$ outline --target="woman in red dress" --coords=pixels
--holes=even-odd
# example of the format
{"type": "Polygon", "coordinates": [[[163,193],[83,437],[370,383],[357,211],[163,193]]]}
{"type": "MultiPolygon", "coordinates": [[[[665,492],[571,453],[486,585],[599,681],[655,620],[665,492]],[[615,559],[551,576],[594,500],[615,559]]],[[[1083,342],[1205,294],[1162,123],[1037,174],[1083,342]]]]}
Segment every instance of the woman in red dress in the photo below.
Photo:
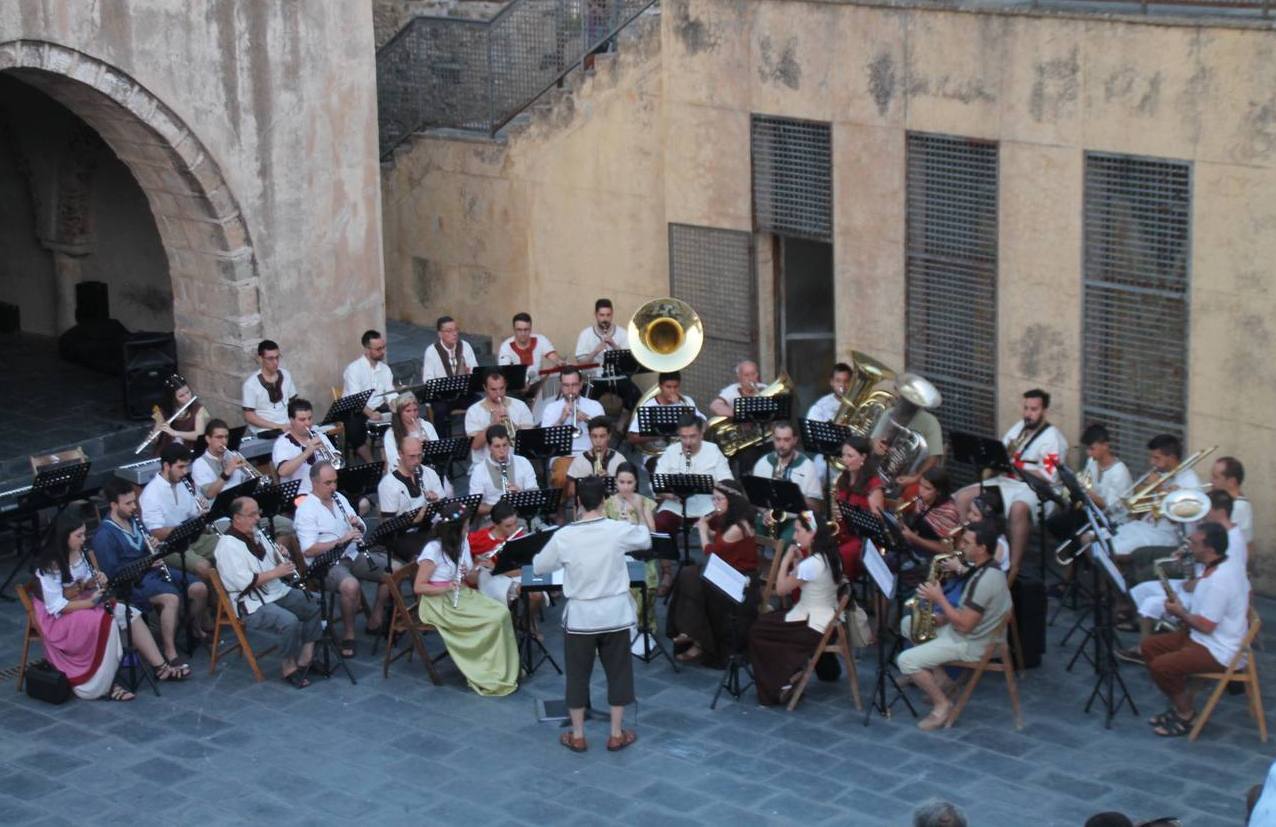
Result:
{"type": "MultiPolygon", "coordinates": [[[[841,459],[845,469],[836,480],[835,497],[837,502],[880,514],[885,504],[883,484],[876,472],[876,464],[872,457],[870,444],[867,439],[853,435],[844,440],[841,447],[841,459]]],[[[838,522],[837,540],[846,578],[852,581],[861,573],[862,539],[850,529],[841,517],[839,507],[834,515],[838,522]]]]}

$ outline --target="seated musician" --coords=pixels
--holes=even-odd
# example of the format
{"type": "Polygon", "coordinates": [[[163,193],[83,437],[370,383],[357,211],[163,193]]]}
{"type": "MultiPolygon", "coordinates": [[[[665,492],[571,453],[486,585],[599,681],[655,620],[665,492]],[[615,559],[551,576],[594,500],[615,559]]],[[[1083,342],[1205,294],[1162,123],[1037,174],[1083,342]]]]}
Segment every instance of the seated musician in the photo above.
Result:
{"type": "Polygon", "coordinates": [[[909,509],[900,520],[902,534],[909,547],[913,559],[901,561],[900,571],[901,587],[910,590],[920,584],[929,566],[930,559],[936,555],[948,553],[950,546],[945,540],[955,544],[957,530],[963,523],[962,517],[951,495],[951,482],[944,468],[934,467],[923,473],[919,482],[917,499],[905,504],[909,509]]]}
{"type": "MultiPolygon", "coordinates": [[[[899,474],[894,479],[895,488],[901,492],[901,497],[913,494],[920,483],[922,475],[928,470],[941,466],[944,458],[944,447],[942,426],[932,412],[925,409],[918,409],[908,427],[922,436],[926,444],[925,459],[912,474],[899,474]]],[[[877,440],[874,445],[875,451],[879,456],[884,455],[888,447],[885,441],[877,440]]]]}
{"type": "MultiPolygon", "coordinates": [[[[1081,439],[1088,457],[1080,478],[1089,481],[1087,493],[1094,505],[1105,513],[1115,522],[1124,517],[1124,508],[1121,503],[1121,495],[1130,488],[1132,480],[1128,467],[1112,452],[1111,435],[1106,426],[1096,423],[1088,426],[1083,433],[1081,439]]],[[[1057,539],[1064,540],[1072,537],[1086,522],[1085,511],[1073,508],[1068,510],[1056,512],[1047,519],[1047,527],[1057,539]]]]}
{"type": "Polygon", "coordinates": [[[392,401],[391,428],[387,430],[383,436],[383,451],[385,459],[385,473],[388,473],[398,465],[398,446],[404,438],[409,436],[418,438],[422,443],[439,440],[438,434],[432,423],[420,417],[420,405],[414,393],[403,393],[392,401]]]}
{"type": "Polygon", "coordinates": [[[248,463],[242,456],[228,450],[229,427],[225,421],[220,419],[211,419],[204,431],[206,450],[192,462],[190,470],[191,478],[205,500],[211,504],[225,488],[232,488],[249,480],[252,476],[247,468],[248,463]]]}
{"type": "Polygon", "coordinates": [[[298,689],[309,686],[307,672],[313,656],[314,644],[323,634],[320,602],[286,581],[298,572],[287,551],[271,545],[267,537],[256,528],[261,515],[259,505],[250,497],[239,497],[230,504],[231,526],[216,546],[217,569],[240,621],[246,628],[273,632],[279,636],[282,659],[281,670],[282,679],[298,689]]]}
{"type": "Polygon", "coordinates": [[[540,389],[540,370],[548,363],[549,367],[561,366],[564,362],[547,336],[533,333],[533,325],[531,315],[525,312],[515,313],[512,321],[513,335],[502,342],[497,350],[497,365],[525,365],[527,369],[525,381],[526,387],[522,394],[523,398],[529,400],[535,397],[540,389]]]}
{"type": "MultiPolygon", "coordinates": [[[[797,484],[801,490],[807,509],[816,513],[822,513],[825,494],[822,479],[816,472],[816,464],[798,449],[797,433],[792,423],[786,420],[777,420],[772,425],[774,451],[759,458],[752,468],[752,475],[770,479],[782,479],[797,484]]],[[[768,511],[763,514],[764,525],[771,529],[789,531],[792,525],[774,526],[773,514],[768,511]]]]}
{"type": "Polygon", "coordinates": [[[155,456],[160,456],[168,445],[176,443],[191,448],[203,432],[210,417],[208,412],[201,401],[194,398],[194,393],[184,378],[179,374],[173,374],[165,383],[168,392],[164,408],[153,414],[156,426],[160,433],[154,445],[155,456]],[[171,417],[187,403],[191,403],[182,414],[170,423],[166,424],[167,419],[171,417]]]}
{"type": "Polygon", "coordinates": [[[287,427],[287,403],[298,394],[290,372],[280,366],[281,357],[279,345],[274,341],[267,339],[258,344],[257,355],[260,369],[245,379],[242,388],[242,403],[243,417],[253,435],[266,431],[281,431],[287,427]]]}
{"type": "MultiPolygon", "coordinates": [[[[1043,481],[1053,484],[1058,481],[1057,466],[1067,457],[1068,443],[1061,430],[1046,420],[1051,396],[1041,389],[1031,389],[1022,394],[1022,419],[1014,424],[1002,438],[1012,463],[1020,474],[1031,474],[1043,481]]],[[[983,483],[999,489],[1009,533],[1011,557],[1009,578],[1013,581],[1023,557],[1032,527],[1036,519],[1039,500],[1033,489],[1017,476],[1003,474],[983,483]]],[[[965,508],[971,499],[979,493],[981,484],[971,484],[958,493],[959,508],[965,508]]],[[[1054,507],[1048,506],[1047,517],[1054,507]]]]}
{"type": "Polygon", "coordinates": [[[756,362],[745,359],[736,364],[735,373],[737,381],[723,388],[711,402],[709,408],[711,415],[731,417],[734,413],[734,399],[741,397],[753,397],[766,387],[759,380],[760,372],[756,362]]]}
{"type": "Polygon", "coordinates": [[[341,393],[343,397],[369,390],[373,392],[362,410],[353,412],[344,418],[346,443],[365,464],[372,461],[371,449],[368,443],[368,423],[381,422],[387,417],[378,410],[386,406],[394,394],[393,375],[386,361],[387,351],[385,339],[378,330],[366,330],[361,337],[363,352],[359,357],[347,365],[343,372],[343,385],[341,393]]]}
{"type": "Polygon", "coordinates": [[[635,408],[641,395],[637,387],[629,377],[602,379],[602,365],[606,350],[629,349],[627,330],[616,325],[613,320],[614,308],[609,298],[596,299],[594,312],[595,318],[594,324],[582,330],[578,337],[575,350],[576,359],[579,364],[596,363],[601,367],[589,368],[586,375],[590,380],[588,392],[589,398],[598,399],[606,392],[615,393],[622,401],[624,409],[631,411],[635,408]]]}
{"type": "MultiPolygon", "coordinates": [[[[165,660],[170,663],[179,663],[176,639],[181,607],[180,590],[186,589],[189,619],[204,619],[209,592],[204,582],[177,569],[157,563],[132,584],[128,599],[138,605],[150,605],[158,614],[160,640],[165,660]]],[[[94,533],[91,544],[102,572],[109,578],[114,576],[128,563],[150,555],[145,536],[137,520],[138,502],[132,482],[113,476],[103,485],[102,494],[108,505],[108,514],[94,533]]],[[[191,632],[197,636],[200,630],[196,629],[191,632]]]]}
{"type": "MultiPolygon", "coordinates": [[[[380,480],[377,490],[379,509],[383,517],[390,517],[418,510],[416,521],[420,525],[426,517],[426,504],[451,495],[450,485],[441,480],[433,469],[422,464],[422,442],[415,436],[406,436],[400,444],[400,449],[396,451],[397,463],[394,469],[380,480]]],[[[393,557],[401,561],[415,560],[426,538],[426,531],[416,531],[401,534],[389,541],[389,549],[393,557]]]]}
{"type": "Polygon", "coordinates": [[[478,510],[479,516],[487,516],[498,501],[507,493],[539,488],[534,468],[526,458],[513,453],[512,446],[508,433],[502,425],[491,425],[485,432],[485,441],[489,450],[488,456],[470,470],[470,493],[481,494],[482,500],[478,510]]]}
{"type": "Polygon", "coordinates": [[[841,516],[840,504],[845,503],[849,506],[880,514],[885,505],[885,498],[880,477],[876,474],[876,465],[869,442],[865,438],[853,435],[842,442],[841,457],[844,469],[837,478],[835,485],[835,502],[831,504],[838,526],[837,539],[843,564],[842,570],[849,581],[855,579],[861,574],[862,539],[841,516]]]}
{"type": "Polygon", "coordinates": [[[511,441],[516,431],[535,427],[535,421],[528,406],[520,400],[506,396],[506,381],[503,375],[493,370],[486,375],[484,382],[484,397],[467,409],[465,419],[465,431],[471,442],[471,466],[479,465],[487,458],[488,452],[486,433],[491,426],[502,425],[511,441]]]}
{"type": "MultiPolygon", "coordinates": [[[[678,424],[678,442],[667,447],[658,458],[655,469],[655,474],[687,474],[710,475],[715,482],[730,479],[731,473],[728,461],[717,446],[703,440],[703,422],[694,413],[686,412],[678,424]]],[[[656,498],[661,501],[655,517],[656,531],[672,535],[682,528],[682,503],[674,493],[662,493],[656,498]]],[[[709,494],[694,494],[686,500],[686,514],[689,519],[696,520],[713,511],[713,503],[709,494]]],[[[661,561],[661,579],[658,593],[663,597],[672,587],[673,561],[661,561]]]]}
{"type": "MultiPolygon", "coordinates": [[[[853,370],[849,364],[839,361],[833,367],[830,373],[829,383],[830,393],[824,395],[811,405],[807,412],[806,419],[818,422],[833,422],[841,407],[842,399],[846,394],[852,380],[853,370]]],[[[814,459],[817,474],[822,479],[826,477],[826,460],[823,455],[815,454],[814,459]]]]}
{"type": "Polygon", "coordinates": [[[185,680],[192,672],[185,663],[171,663],[162,656],[140,611],[133,609],[131,618],[122,601],[108,609],[102,602],[109,596],[101,590],[108,584],[105,575],[92,569],[84,553],[85,525],[82,518],[68,511],[58,516],[50,541],[42,548],[35,561],[35,573],[38,589],[32,594],[35,617],[46,659],[66,676],[76,696],[85,699],[108,698],[115,701],[131,701],[136,696],[116,680],[123,652],[121,633],[126,627],[130,630],[132,644],[161,681],[185,680]],[[110,613],[115,622],[107,621],[104,613],[110,613]]]}
{"type": "MultiPolygon", "coordinates": [[[[508,502],[498,502],[491,508],[491,525],[469,532],[468,541],[471,554],[479,571],[478,587],[481,592],[496,601],[506,603],[513,603],[519,595],[522,570],[516,566],[512,568],[501,565],[500,552],[508,541],[521,537],[526,534],[514,509],[508,502]]],[[[529,595],[534,607],[539,604],[542,593],[536,592],[529,595]]],[[[535,624],[535,611],[533,611],[533,623],[535,624]]]]}
{"type": "MultiPolygon", "coordinates": [[[[741,648],[745,644],[748,620],[756,615],[757,594],[751,582],[743,605],[737,608],[731,599],[703,580],[700,565],[692,563],[681,568],[668,609],[666,631],[681,651],[676,657],[683,662],[697,661],[714,668],[721,668],[729,654],[732,616],[736,618],[735,640],[741,648]]],[[[741,573],[751,576],[757,574],[758,550],[754,526],[754,509],[737,481],[725,479],[717,482],[711,501],[712,510],[702,516],[696,523],[705,557],[714,554],[741,573]]]]}
{"type": "MultiPolygon", "coordinates": [[[[638,493],[639,479],[637,467],[628,462],[620,462],[610,476],[615,477],[616,493],[608,497],[603,504],[604,516],[608,519],[645,526],[651,531],[655,531],[655,501],[638,493]]],[[[654,598],[659,587],[660,569],[657,561],[653,559],[645,562],[645,577],[648,594],[643,625],[650,629],[656,629],[656,604],[654,598]]],[[[631,586],[631,593],[637,607],[643,607],[642,589],[631,586]]]]}
{"type": "Polygon", "coordinates": [[[295,480],[299,481],[299,493],[308,494],[311,490],[310,470],[325,453],[329,459],[338,456],[338,452],[326,435],[313,428],[313,407],[308,400],[298,397],[288,402],[288,429],[274,441],[271,460],[281,483],[295,480]]]}
{"type": "Polygon", "coordinates": [[[1192,593],[1191,608],[1186,608],[1177,599],[1165,601],[1165,611],[1183,623],[1179,631],[1147,637],[1140,647],[1153,681],[1170,702],[1170,708],[1149,720],[1156,734],[1162,736],[1182,736],[1189,732],[1196,715],[1186,681],[1194,673],[1224,671],[1238,652],[1248,628],[1250,585],[1243,565],[1229,562],[1228,534],[1221,525],[1203,522],[1188,538],[1189,550],[1203,569],[1192,593]]]}
{"type": "MultiPolygon", "coordinates": [[[[1151,560],[1163,557],[1179,545],[1178,524],[1164,517],[1158,517],[1154,510],[1140,516],[1132,515],[1132,520],[1118,527],[1112,542],[1113,550],[1119,562],[1133,566],[1135,570],[1145,572],[1139,579],[1146,579],[1146,572],[1151,560]]],[[[1171,479],[1162,479],[1182,463],[1182,444],[1178,438],[1168,433],[1154,436],[1147,444],[1149,463],[1151,467],[1150,476],[1139,484],[1143,491],[1154,485],[1156,494],[1161,495],[1177,489],[1200,489],[1202,484],[1193,468],[1179,469],[1171,479]]]]}
{"type": "Polygon", "coordinates": [[[930,713],[917,724],[921,730],[930,731],[943,726],[953,706],[945,690],[951,683],[942,666],[951,661],[976,661],[982,658],[1002,620],[1011,609],[1011,598],[1006,576],[993,562],[993,553],[997,540],[996,528],[991,523],[980,523],[970,527],[962,536],[960,547],[974,571],[967,577],[958,604],[951,603],[938,583],[925,583],[917,589],[917,598],[930,601],[936,609],[937,637],[901,652],[897,660],[898,668],[923,690],[933,705],[930,713]]]}
{"type": "MultiPolygon", "coordinates": [[[[423,356],[422,380],[426,382],[436,379],[470,374],[478,365],[472,346],[460,339],[459,325],[452,317],[444,315],[436,320],[437,341],[425,349],[423,356]]],[[[451,410],[457,402],[451,399],[436,399],[430,402],[432,420],[440,437],[447,438],[451,436],[451,410]]]]}
{"type": "Polygon", "coordinates": [[[560,397],[546,404],[542,413],[540,425],[544,428],[563,426],[574,427],[578,433],[573,440],[571,453],[573,457],[579,456],[590,449],[590,439],[587,425],[593,419],[604,416],[605,412],[601,403],[582,395],[582,376],[580,370],[572,366],[567,366],[560,373],[560,397]]]}
{"type": "Polygon", "coordinates": [[[589,476],[615,476],[618,467],[626,461],[623,455],[609,447],[612,433],[612,421],[605,416],[598,416],[589,420],[586,427],[590,442],[589,449],[574,456],[567,472],[568,480],[576,480],[589,476]]]}
{"type": "Polygon", "coordinates": [[[388,560],[385,552],[358,549],[358,544],[368,528],[346,499],[337,489],[338,472],[329,462],[317,462],[308,470],[313,490],[296,509],[295,523],[302,554],[309,561],[338,547],[345,548],[339,559],[329,569],[324,581],[325,588],[339,596],[343,634],[340,640],[340,651],[343,658],[355,657],[355,616],[361,604],[361,580],[377,584],[376,597],[367,622],[367,634],[374,637],[382,635],[388,591],[382,580],[382,575],[399,565],[388,560]]]}
{"type": "MultiPolygon", "coordinates": [[[[658,393],[639,404],[639,408],[662,406],[684,406],[700,420],[705,420],[704,416],[696,407],[694,400],[690,397],[681,393],[681,374],[677,371],[659,373],[658,378],[658,393]]],[[[651,454],[663,451],[672,443],[663,436],[643,436],[640,431],[639,418],[636,410],[628,426],[627,439],[630,444],[640,447],[646,453],[651,454]]]]}
{"type": "MultiPolygon", "coordinates": [[[[140,517],[145,529],[158,540],[163,540],[177,527],[186,521],[200,515],[203,510],[195,495],[195,485],[188,477],[191,461],[190,450],[180,444],[170,444],[162,454],[160,470],[144,487],[139,498],[140,517]]],[[[185,556],[185,567],[201,578],[206,577],[217,539],[216,535],[207,531],[189,543],[185,556]]],[[[175,551],[163,559],[170,569],[176,571],[182,568],[182,555],[175,551]]]]}
{"type": "Polygon", "coordinates": [[[786,703],[829,624],[834,622],[838,599],[838,586],[842,582],[841,557],[834,537],[827,524],[821,521],[813,511],[804,511],[794,519],[794,544],[790,545],[781,559],[776,582],[776,594],[789,597],[800,589],[800,596],[788,612],[773,611],[759,616],[749,630],[748,647],[759,704],[773,705],[786,703]]]}
{"type": "Polygon", "coordinates": [[[1252,506],[1242,490],[1245,473],[1243,464],[1236,457],[1227,456],[1216,459],[1211,469],[1211,491],[1226,491],[1233,499],[1231,519],[1240,528],[1247,543],[1253,543],[1253,513],[1252,506]]]}
{"type": "Polygon", "coordinates": [[[516,691],[520,664],[511,616],[505,604],[492,599],[477,590],[478,572],[466,539],[464,510],[443,516],[433,527],[432,537],[419,556],[413,592],[419,597],[418,612],[421,621],[435,627],[443,639],[450,657],[475,692],[487,696],[504,696],[516,691]]]}

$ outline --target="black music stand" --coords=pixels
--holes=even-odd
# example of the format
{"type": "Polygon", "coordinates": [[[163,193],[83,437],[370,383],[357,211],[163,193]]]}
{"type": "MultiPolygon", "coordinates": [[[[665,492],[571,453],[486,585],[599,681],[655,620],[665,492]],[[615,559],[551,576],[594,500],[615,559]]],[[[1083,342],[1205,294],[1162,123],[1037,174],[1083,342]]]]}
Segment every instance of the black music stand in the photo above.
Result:
{"type": "Polygon", "coordinates": [[[739,423],[764,423],[779,419],[790,419],[792,398],[789,393],[766,397],[760,396],[739,396],[734,399],[732,420],[739,423]]]}
{"type": "Polygon", "coordinates": [[[519,593],[520,607],[523,620],[522,628],[517,631],[520,660],[529,678],[541,664],[548,660],[558,673],[562,675],[562,670],[542,642],[532,634],[531,600],[529,596],[532,591],[546,591],[553,587],[550,576],[538,576],[532,573],[531,563],[533,559],[553,537],[557,527],[542,531],[536,532],[508,541],[500,552],[499,566],[506,571],[519,568],[522,586],[519,593]],[[540,649],[539,658],[534,649],[540,649]]]}
{"type": "MultiPolygon", "coordinates": [[[[709,709],[714,709],[724,689],[738,702],[748,688],[754,684],[754,678],[747,658],[742,651],[738,638],[739,610],[747,598],[748,590],[752,584],[746,575],[741,575],[745,581],[736,593],[734,583],[730,590],[710,577],[711,569],[714,565],[711,558],[701,570],[701,578],[713,588],[731,601],[731,606],[728,630],[728,656],[722,679],[716,689],[709,709]],[[741,683],[741,670],[748,677],[747,683],[741,683]]],[[[718,557],[719,565],[731,567],[718,557]]]]}
{"type": "Polygon", "coordinates": [[[383,475],[385,462],[381,461],[361,464],[342,468],[337,471],[338,477],[338,490],[347,496],[355,506],[357,511],[357,500],[376,487],[383,475]]]}
{"type": "Polygon", "coordinates": [[[747,475],[740,479],[749,501],[760,510],[785,513],[795,515],[807,510],[807,504],[799,485],[789,480],[775,479],[753,475],[747,475]]]}
{"type": "Polygon", "coordinates": [[[207,515],[209,522],[213,522],[223,517],[229,517],[231,502],[240,497],[251,497],[254,493],[262,478],[253,478],[230,488],[225,488],[219,493],[210,506],[207,515]]]}
{"type": "Polygon", "coordinates": [[[712,494],[715,482],[711,475],[703,474],[681,473],[683,474],[653,474],[652,479],[652,487],[655,494],[671,494],[680,500],[681,520],[680,532],[683,538],[682,553],[675,576],[675,581],[682,568],[691,563],[689,541],[691,527],[687,514],[687,502],[691,496],[712,494]]]}
{"type": "Polygon", "coordinates": [[[562,493],[560,489],[533,489],[505,493],[501,499],[509,502],[519,516],[529,520],[539,515],[552,514],[558,511],[562,493]]]}
{"type": "Polygon", "coordinates": [[[337,546],[308,562],[305,580],[315,584],[319,595],[320,614],[323,626],[321,637],[316,642],[309,670],[326,678],[331,677],[339,669],[344,670],[352,685],[358,684],[333,638],[335,627],[332,616],[335,599],[326,586],[326,579],[331,569],[344,555],[345,546],[337,546]],[[337,663],[331,663],[334,656],[337,663]]]}
{"type": "Polygon", "coordinates": [[[678,424],[684,414],[695,411],[691,406],[679,404],[671,405],[654,404],[639,406],[635,412],[637,418],[639,435],[643,437],[656,437],[668,439],[677,438],[678,424]]]}
{"type": "Polygon", "coordinates": [[[299,493],[300,487],[300,480],[295,479],[276,483],[272,482],[267,478],[263,478],[251,495],[257,501],[263,517],[267,520],[268,532],[272,541],[276,538],[274,521],[275,517],[292,509],[295,500],[299,493]]]}
{"type": "MultiPolygon", "coordinates": [[[[1004,444],[998,440],[960,431],[951,431],[949,439],[952,455],[955,461],[971,465],[978,469],[991,469],[1000,473],[1014,473],[1014,467],[1004,444]]],[[[981,488],[985,487],[981,479],[981,488]]]]}
{"type": "Polygon", "coordinates": [[[470,439],[465,437],[455,437],[422,442],[423,462],[434,468],[441,478],[448,478],[447,470],[454,461],[468,461],[470,450],[470,439]]]}
{"type": "Polygon", "coordinates": [[[484,391],[485,382],[487,377],[495,373],[500,373],[506,380],[506,394],[526,389],[526,377],[528,366],[520,364],[515,364],[492,366],[478,366],[468,375],[469,381],[467,387],[470,395],[481,395],[484,391]]]}
{"type": "Polygon", "coordinates": [[[613,381],[630,376],[652,372],[652,370],[639,362],[633,354],[630,348],[604,350],[602,362],[602,376],[598,378],[602,381],[613,381]]]}
{"type": "MultiPolygon", "coordinates": [[[[807,419],[802,419],[799,423],[803,448],[828,458],[836,458],[840,457],[842,443],[853,433],[848,426],[831,422],[807,419]]],[[[831,465],[826,462],[825,471],[825,490],[829,487],[832,470],[831,465]]]]}
{"type": "Polygon", "coordinates": [[[461,374],[459,375],[440,377],[426,381],[416,393],[419,402],[444,401],[454,401],[460,398],[468,397],[470,385],[470,374],[461,374]]]}
{"type": "MultiPolygon", "coordinates": [[[[39,511],[48,508],[56,509],[49,521],[48,533],[52,532],[57,520],[69,504],[82,492],[92,464],[87,461],[70,463],[54,461],[40,467],[36,471],[30,489],[19,501],[19,509],[32,515],[34,528],[33,535],[38,545],[49,538],[39,539],[39,511]]],[[[4,596],[5,591],[32,556],[34,548],[23,547],[13,568],[0,587],[0,596],[4,596]]]]}
{"type": "Polygon", "coordinates": [[[362,411],[367,405],[368,401],[372,395],[373,391],[369,389],[339,398],[334,402],[319,425],[328,425],[344,421],[352,415],[362,411]]]}
{"type": "Polygon", "coordinates": [[[462,518],[468,517],[476,512],[482,500],[482,496],[478,494],[472,494],[462,497],[443,498],[427,504],[428,510],[423,522],[427,526],[432,525],[441,514],[449,514],[455,511],[463,511],[462,518]]]}
{"type": "MultiPolygon", "coordinates": [[[[675,561],[680,558],[676,542],[671,535],[652,531],[652,545],[647,549],[630,552],[629,556],[643,565],[643,575],[639,584],[642,605],[637,630],[641,643],[638,651],[633,651],[638,645],[638,641],[631,642],[631,652],[645,663],[649,663],[662,654],[669,662],[675,672],[680,671],[678,664],[663,646],[656,634],[656,629],[647,626],[648,605],[650,597],[645,568],[647,562],[653,560],[666,560],[675,561]]],[[[635,582],[631,572],[631,588],[635,582]]]]}
{"type": "MultiPolygon", "coordinates": [[[[123,602],[126,622],[122,640],[121,667],[127,670],[128,676],[124,683],[129,692],[136,693],[144,681],[149,684],[156,697],[161,695],[152,669],[140,662],[140,655],[135,647],[131,624],[134,614],[132,603],[128,599],[134,583],[143,575],[140,571],[137,575],[125,580],[114,579],[111,584],[115,594],[115,599],[123,602]]],[[[112,616],[111,624],[116,622],[112,616]]]]}
{"type": "Polygon", "coordinates": [[[549,471],[548,462],[553,457],[571,454],[573,441],[571,426],[561,426],[539,427],[518,430],[512,435],[514,443],[514,452],[526,458],[533,463],[534,469],[538,464],[543,472],[537,476],[548,481],[549,471]]]}

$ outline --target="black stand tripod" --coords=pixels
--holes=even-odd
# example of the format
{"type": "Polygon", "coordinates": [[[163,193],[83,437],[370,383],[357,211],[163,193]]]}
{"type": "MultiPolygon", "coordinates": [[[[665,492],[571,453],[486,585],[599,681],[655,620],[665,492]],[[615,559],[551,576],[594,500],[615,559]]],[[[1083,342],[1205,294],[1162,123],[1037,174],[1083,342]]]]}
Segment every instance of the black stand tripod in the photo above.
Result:
{"type": "Polygon", "coordinates": [[[738,638],[739,608],[744,603],[749,582],[746,576],[742,586],[730,586],[724,583],[720,584],[710,571],[711,564],[707,564],[702,577],[714,587],[732,601],[728,630],[728,640],[729,654],[722,678],[715,692],[709,708],[714,709],[724,689],[738,702],[744,692],[754,684],[754,679],[746,656],[741,650],[738,638]],[[741,683],[741,671],[747,676],[747,683],[741,683]]]}
{"type": "Polygon", "coordinates": [[[333,638],[333,597],[326,587],[326,577],[335,560],[316,573],[313,568],[308,573],[308,579],[315,583],[319,594],[323,632],[316,644],[316,650],[310,669],[317,674],[329,678],[339,669],[344,671],[352,685],[358,684],[333,638]],[[331,663],[334,656],[337,663],[331,663]]]}
{"type": "MultiPolygon", "coordinates": [[[[679,474],[654,474],[652,478],[652,489],[655,494],[671,494],[680,500],[681,522],[679,530],[682,539],[681,554],[675,571],[674,582],[676,583],[683,568],[691,564],[690,547],[691,524],[688,518],[687,509],[688,501],[692,496],[709,494],[713,492],[714,481],[711,475],[705,474],[683,473],[679,474]]],[[[671,592],[666,597],[667,604],[672,596],[671,592]]]]}
{"type": "Polygon", "coordinates": [[[1092,557],[1099,558],[1092,561],[1092,582],[1095,594],[1093,627],[1090,633],[1094,645],[1093,662],[1097,673],[1096,680],[1084,710],[1089,713],[1096,700],[1101,701],[1105,712],[1105,728],[1111,728],[1113,719],[1123,704],[1128,703],[1132,715],[1140,714],[1119,672],[1119,664],[1115,655],[1116,647],[1113,606],[1115,591],[1125,592],[1124,582],[1115,574],[1115,569],[1102,546],[1097,543],[1089,550],[1092,557]],[[1100,577],[1099,568],[1112,566],[1107,578],[1100,577]]]}
{"type": "MultiPolygon", "coordinates": [[[[151,669],[140,661],[140,656],[134,645],[131,623],[134,615],[132,604],[120,597],[124,607],[125,623],[121,664],[127,663],[128,678],[124,685],[131,693],[136,693],[144,680],[148,684],[156,696],[160,695],[157,683],[151,669]]],[[[132,580],[118,590],[121,595],[127,595],[131,590],[132,580]]],[[[106,610],[113,615],[113,609],[108,601],[106,610]]],[[[113,616],[111,622],[115,622],[113,616]]]]}

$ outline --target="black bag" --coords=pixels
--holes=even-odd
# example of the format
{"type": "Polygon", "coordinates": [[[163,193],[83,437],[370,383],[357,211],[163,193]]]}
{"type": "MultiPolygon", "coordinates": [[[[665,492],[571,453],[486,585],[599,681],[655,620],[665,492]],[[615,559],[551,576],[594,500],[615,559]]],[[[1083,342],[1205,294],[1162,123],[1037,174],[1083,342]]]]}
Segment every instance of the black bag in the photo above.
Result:
{"type": "Polygon", "coordinates": [[[65,703],[72,695],[72,689],[66,676],[54,667],[45,659],[30,665],[25,674],[26,693],[31,698],[55,705],[65,703]]]}
{"type": "Polygon", "coordinates": [[[1029,669],[1039,667],[1046,648],[1046,591],[1044,585],[1038,581],[1026,579],[1021,575],[1016,580],[1011,590],[1015,616],[1019,631],[1023,657],[1019,669],[1029,669]]]}

